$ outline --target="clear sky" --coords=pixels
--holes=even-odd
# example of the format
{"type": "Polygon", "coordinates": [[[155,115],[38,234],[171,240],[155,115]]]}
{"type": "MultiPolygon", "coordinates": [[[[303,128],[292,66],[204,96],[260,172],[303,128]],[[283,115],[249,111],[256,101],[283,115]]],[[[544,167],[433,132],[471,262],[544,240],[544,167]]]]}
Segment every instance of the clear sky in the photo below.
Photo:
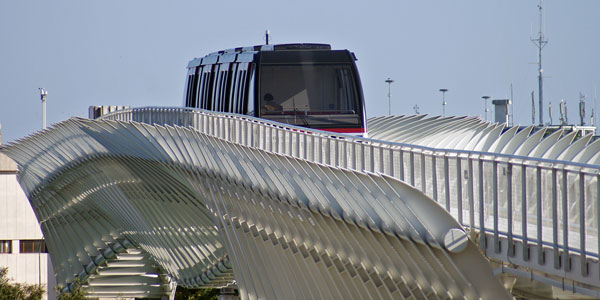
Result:
{"type": "MultiPolygon", "coordinates": [[[[442,112],[440,88],[446,88],[446,115],[482,115],[484,110],[483,95],[498,99],[510,97],[510,83],[514,84],[515,124],[531,124],[531,90],[537,92],[537,50],[530,40],[538,32],[537,0],[371,1],[330,1],[326,0],[282,1],[22,1],[4,0],[0,2],[0,119],[4,143],[31,134],[42,127],[42,113],[38,87],[48,89],[47,113],[49,125],[73,116],[87,117],[88,105],[181,106],[187,61],[223,49],[264,43],[264,30],[271,30],[271,43],[313,42],[330,43],[334,49],[349,49],[357,54],[369,116],[386,115],[388,108],[386,77],[392,77],[392,114],[413,114],[416,103],[423,114],[438,115],[442,112]]],[[[545,105],[552,101],[554,123],[558,122],[558,102],[563,98],[568,102],[569,120],[572,124],[579,119],[577,105],[580,91],[586,95],[588,117],[594,104],[595,89],[600,89],[600,0],[561,1],[545,0],[544,5],[545,34],[550,41],[544,50],[545,105]]],[[[545,122],[549,119],[545,106],[545,122]]]]}

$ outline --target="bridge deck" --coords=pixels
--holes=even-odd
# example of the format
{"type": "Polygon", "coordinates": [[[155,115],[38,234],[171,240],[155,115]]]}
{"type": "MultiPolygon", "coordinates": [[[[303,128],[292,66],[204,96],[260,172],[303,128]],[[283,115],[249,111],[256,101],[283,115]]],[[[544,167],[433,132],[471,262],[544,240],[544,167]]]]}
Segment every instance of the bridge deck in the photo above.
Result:
{"type": "MultiPolygon", "coordinates": [[[[411,280],[393,273],[382,274],[365,253],[353,253],[364,263],[357,265],[352,255],[339,261],[316,240],[300,244],[293,242],[301,233],[287,233],[259,210],[250,206],[243,208],[230,199],[232,192],[252,200],[256,195],[240,189],[222,193],[223,183],[239,177],[239,171],[247,167],[245,161],[261,161],[272,166],[256,174],[273,181],[272,186],[246,173],[264,188],[261,205],[273,209],[284,194],[311,198],[310,187],[321,186],[316,180],[307,185],[306,180],[323,177],[334,184],[323,186],[340,206],[337,210],[315,193],[317,206],[307,210],[331,215],[318,227],[327,228],[333,220],[355,223],[358,228],[406,237],[419,248],[420,241],[431,247],[445,251],[443,239],[427,237],[434,224],[445,215],[439,212],[421,215],[409,224],[430,228],[416,235],[403,233],[399,217],[386,218],[391,208],[379,207],[381,199],[405,199],[405,193],[421,191],[425,197],[422,202],[435,201],[476,237],[479,245],[491,259],[506,263],[498,271],[520,276],[525,274],[551,285],[558,285],[567,278],[573,291],[598,298],[600,289],[600,267],[598,263],[599,186],[598,141],[590,144],[588,136],[576,141],[572,135],[534,133],[530,128],[519,131],[464,118],[445,118],[404,117],[373,120],[371,139],[335,134],[286,125],[244,116],[177,108],[147,108],[121,111],[105,116],[102,121],[73,121],[4,150],[19,162],[21,169],[21,183],[33,198],[39,197],[33,208],[46,201],[39,193],[55,177],[60,179],[65,168],[76,168],[91,155],[116,156],[107,166],[115,163],[135,169],[152,181],[143,189],[153,189],[151,183],[162,187],[161,176],[166,176],[180,188],[159,191],[171,195],[183,190],[190,196],[176,195],[182,199],[206,198],[208,211],[201,212],[224,218],[218,231],[227,233],[225,240],[214,239],[210,245],[216,249],[224,247],[239,254],[253,247],[251,261],[266,259],[260,253],[276,254],[285,249],[291,268],[306,266],[308,273],[332,272],[333,264],[352,275],[346,278],[329,273],[323,282],[341,284],[359,274],[366,289],[375,294],[398,292],[402,295],[414,295],[418,289],[424,298],[443,297],[436,285],[442,283],[455,298],[460,282],[445,283],[449,278],[422,270],[416,273],[436,278],[433,290],[424,288],[420,279],[411,280]],[[200,165],[198,147],[214,156],[206,161],[208,169],[192,175],[185,164],[200,165]],[[137,151],[154,162],[119,160],[133,155],[137,151]],[[80,148],[58,141],[65,137],[85,140],[80,148]],[[224,161],[229,175],[213,175],[221,169],[210,160],[224,161]],[[352,193],[363,196],[363,202],[347,202],[337,200],[352,197],[352,193]],[[378,282],[393,281],[396,288],[379,290],[378,282]],[[221,198],[212,200],[200,191],[208,189],[221,198]],[[188,139],[203,140],[203,146],[193,146],[188,139]],[[28,147],[39,149],[39,153],[21,153],[28,147]],[[200,189],[202,175],[211,183],[200,189]],[[264,247],[263,241],[283,248],[264,247]],[[374,189],[369,196],[361,191],[374,189]],[[151,168],[164,172],[152,174],[151,168]],[[120,144],[129,139],[132,145],[120,144]],[[223,202],[224,206],[209,204],[223,202]],[[158,125],[182,126],[173,128],[158,125]],[[375,286],[370,286],[369,275],[375,286]]],[[[184,277],[196,271],[185,267],[188,255],[175,252],[158,255],[171,275],[184,277]],[[182,257],[182,262],[166,262],[169,256],[182,257]]],[[[442,252],[428,257],[467,278],[473,278],[452,255],[442,252]]],[[[244,286],[263,286],[248,274],[236,273],[236,280],[244,280],[244,286]]],[[[237,256],[232,259],[233,270],[247,270],[260,265],[247,265],[237,256]]],[[[140,247],[146,247],[152,254],[157,239],[144,237],[140,247]]],[[[123,216],[123,224],[131,225],[130,218],[147,218],[153,213],[141,210],[139,216],[123,216]]],[[[209,282],[210,269],[202,279],[186,279],[188,285],[209,282]]],[[[280,222],[298,224],[291,209],[291,219],[277,217],[280,222]]],[[[466,297],[484,293],[478,286],[466,292],[466,297]]],[[[279,291],[264,286],[263,295],[278,295],[279,291]]],[[[361,247],[378,239],[366,238],[353,247],[361,247]]],[[[129,199],[142,190],[136,189],[123,195],[129,199]]],[[[173,246],[181,244],[184,250],[187,242],[174,238],[173,246]]],[[[157,226],[162,226],[170,220],[153,220],[157,226]]],[[[267,273],[280,271],[260,266],[267,273]]],[[[226,259],[221,249],[217,259],[226,259]]],[[[180,234],[169,229],[168,236],[180,234]]],[[[410,202],[413,210],[420,202],[410,202]]],[[[181,222],[194,222],[184,216],[181,222]]],[[[130,234],[145,234],[141,229],[130,234]]],[[[171,206],[160,204],[167,211],[171,206]]],[[[320,233],[322,239],[330,234],[320,233]]],[[[389,251],[384,256],[396,255],[389,251]]]]}

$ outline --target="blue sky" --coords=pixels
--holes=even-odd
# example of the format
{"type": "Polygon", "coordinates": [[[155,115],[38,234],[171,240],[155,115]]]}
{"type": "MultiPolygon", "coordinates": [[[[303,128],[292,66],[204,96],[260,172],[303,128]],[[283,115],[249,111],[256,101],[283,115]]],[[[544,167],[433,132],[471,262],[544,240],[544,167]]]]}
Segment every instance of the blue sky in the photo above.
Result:
{"type": "MultiPolygon", "coordinates": [[[[538,31],[537,0],[453,1],[335,1],[168,1],[14,1],[0,1],[0,120],[4,143],[30,134],[41,128],[42,116],[38,87],[48,89],[48,124],[75,116],[86,117],[89,105],[181,106],[187,61],[223,49],[264,43],[264,30],[270,29],[272,43],[308,42],[330,43],[335,49],[349,49],[357,54],[369,116],[387,115],[387,77],[392,77],[392,114],[412,114],[417,103],[422,114],[438,115],[442,112],[440,88],[448,88],[446,115],[483,115],[484,106],[481,95],[490,95],[493,99],[508,98],[513,83],[515,124],[531,124],[531,91],[537,92],[536,49],[529,39],[538,31]]],[[[594,89],[600,89],[600,0],[558,1],[545,0],[545,32],[549,42],[544,51],[545,103],[552,102],[556,124],[559,99],[568,101],[570,123],[578,121],[577,104],[580,91],[587,96],[588,116],[594,103],[594,89]]]]}

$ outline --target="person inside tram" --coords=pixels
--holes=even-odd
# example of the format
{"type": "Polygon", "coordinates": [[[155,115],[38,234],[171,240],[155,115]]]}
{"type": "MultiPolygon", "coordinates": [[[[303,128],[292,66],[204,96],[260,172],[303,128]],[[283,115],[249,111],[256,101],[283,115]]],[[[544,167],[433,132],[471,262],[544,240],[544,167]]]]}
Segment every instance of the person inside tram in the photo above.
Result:
{"type": "Polygon", "coordinates": [[[268,93],[266,93],[263,98],[263,111],[268,112],[275,112],[282,111],[283,107],[278,103],[274,101],[274,98],[272,94],[268,93]]]}

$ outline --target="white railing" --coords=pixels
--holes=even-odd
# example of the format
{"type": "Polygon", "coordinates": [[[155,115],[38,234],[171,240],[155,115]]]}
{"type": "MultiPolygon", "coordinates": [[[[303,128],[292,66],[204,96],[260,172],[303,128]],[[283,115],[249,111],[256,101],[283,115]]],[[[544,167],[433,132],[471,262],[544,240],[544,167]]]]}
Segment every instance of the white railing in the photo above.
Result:
{"type": "MultiPolygon", "coordinates": [[[[568,260],[572,253],[582,258],[582,270],[586,270],[586,257],[598,258],[600,243],[598,238],[600,183],[598,179],[600,166],[493,153],[440,149],[370,139],[303,128],[247,116],[185,108],[156,108],[150,107],[119,111],[103,116],[102,119],[193,127],[203,133],[235,143],[310,161],[343,168],[386,174],[408,183],[422,191],[443,206],[465,227],[479,230],[483,227],[488,235],[492,235],[495,251],[500,252],[500,238],[508,241],[509,256],[515,248],[511,246],[517,241],[523,244],[523,257],[527,260],[532,250],[537,252],[536,258],[543,259],[544,249],[552,249],[555,268],[569,270],[570,264],[560,263],[568,260]]],[[[480,234],[481,247],[486,241],[485,235],[480,234]]]]}

